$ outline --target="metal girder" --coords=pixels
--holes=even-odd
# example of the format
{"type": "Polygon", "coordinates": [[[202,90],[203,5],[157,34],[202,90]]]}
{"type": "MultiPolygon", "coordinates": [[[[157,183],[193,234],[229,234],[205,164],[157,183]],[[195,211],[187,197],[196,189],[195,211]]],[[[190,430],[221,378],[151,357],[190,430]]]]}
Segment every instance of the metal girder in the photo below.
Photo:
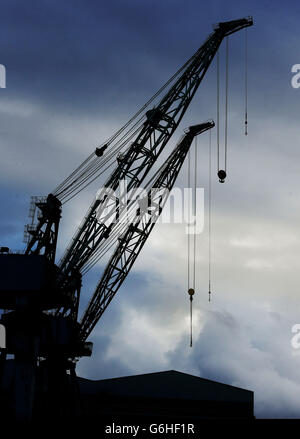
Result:
{"type": "MultiPolygon", "coordinates": [[[[147,119],[134,141],[119,161],[117,167],[106,183],[105,188],[116,190],[121,179],[128,179],[128,190],[140,185],[152,167],[179,124],[216,53],[224,37],[253,24],[252,17],[219,24],[205,42],[191,58],[182,74],[156,107],[146,113],[147,119]]],[[[72,272],[79,272],[84,265],[95,252],[105,241],[115,225],[111,222],[109,228],[106,223],[109,216],[115,213],[114,206],[111,210],[110,215],[106,214],[109,200],[104,191],[92,204],[80,227],[73,238],[60,263],[60,277],[62,286],[67,284],[72,272]]],[[[67,312],[58,310],[57,312],[67,312]]]]}
{"type": "Polygon", "coordinates": [[[27,245],[25,252],[25,254],[44,254],[48,260],[54,263],[55,259],[57,241],[59,224],[61,216],[61,202],[56,197],[51,194],[49,194],[45,200],[36,202],[35,205],[40,211],[39,221],[36,227],[32,225],[27,225],[26,230],[31,237],[27,245]]]}
{"type": "Polygon", "coordinates": [[[97,286],[87,309],[81,321],[80,338],[85,341],[91,332],[122,284],[144,245],[154,226],[159,216],[177,177],[187,154],[194,137],[213,127],[215,122],[210,121],[202,124],[190,127],[187,133],[170,155],[161,171],[155,180],[147,195],[147,201],[151,199],[151,209],[149,213],[148,206],[143,209],[138,208],[136,217],[132,223],[130,223],[124,234],[119,238],[119,242],[114,252],[105,269],[101,279],[97,286]]]}

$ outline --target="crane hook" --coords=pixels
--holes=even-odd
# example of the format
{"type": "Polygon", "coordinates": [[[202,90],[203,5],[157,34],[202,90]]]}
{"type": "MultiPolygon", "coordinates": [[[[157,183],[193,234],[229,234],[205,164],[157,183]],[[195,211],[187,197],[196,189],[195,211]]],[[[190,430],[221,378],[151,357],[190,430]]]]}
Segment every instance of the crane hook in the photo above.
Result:
{"type": "Polygon", "coordinates": [[[192,347],[192,306],[193,296],[195,293],[194,289],[193,288],[189,288],[188,291],[188,293],[190,297],[190,347],[192,347]]]}
{"type": "Polygon", "coordinates": [[[224,183],[225,181],[226,175],[227,177],[226,171],[222,170],[219,170],[217,176],[218,174],[219,180],[220,183],[224,183]]]}

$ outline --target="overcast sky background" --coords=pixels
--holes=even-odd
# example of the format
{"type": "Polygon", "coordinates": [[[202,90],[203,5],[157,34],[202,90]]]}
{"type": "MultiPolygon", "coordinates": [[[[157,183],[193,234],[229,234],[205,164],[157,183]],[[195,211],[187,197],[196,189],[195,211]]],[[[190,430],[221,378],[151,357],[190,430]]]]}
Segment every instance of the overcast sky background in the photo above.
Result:
{"type": "MultiPolygon", "coordinates": [[[[0,244],[14,249],[21,248],[30,195],[45,195],[55,188],[89,153],[122,125],[200,46],[217,22],[253,15],[255,24],[248,32],[249,50],[249,135],[244,137],[244,31],[230,37],[228,178],[226,184],[220,185],[214,173],[213,194],[212,302],[208,303],[208,244],[207,225],[197,240],[197,283],[194,304],[194,347],[189,347],[189,304],[187,292],[187,240],[183,225],[157,225],[127,280],[107,310],[90,338],[94,343],[94,356],[79,363],[78,374],[96,379],[173,369],[252,390],[255,394],[255,416],[260,417],[300,417],[300,357],[291,345],[291,326],[300,322],[299,266],[300,246],[299,216],[300,212],[299,183],[300,152],[299,143],[299,121],[300,89],[291,88],[291,66],[300,62],[299,2],[259,1],[139,0],[83,1],[10,1],[1,1],[0,28],[0,61],[7,69],[7,89],[0,89],[0,204],[0,244]]],[[[214,61],[165,154],[169,153],[186,126],[216,117],[216,70],[214,61]]],[[[98,183],[64,207],[58,252],[60,256],[88,207],[97,188],[98,183]]],[[[208,133],[198,139],[198,185],[208,191],[208,133]]],[[[83,308],[101,272],[98,266],[83,283],[83,308]]],[[[178,179],[178,186],[186,185],[186,166],[178,179]]],[[[224,47],[221,48],[221,66],[224,72],[224,47]]],[[[221,98],[224,105],[224,80],[221,98]]]]}

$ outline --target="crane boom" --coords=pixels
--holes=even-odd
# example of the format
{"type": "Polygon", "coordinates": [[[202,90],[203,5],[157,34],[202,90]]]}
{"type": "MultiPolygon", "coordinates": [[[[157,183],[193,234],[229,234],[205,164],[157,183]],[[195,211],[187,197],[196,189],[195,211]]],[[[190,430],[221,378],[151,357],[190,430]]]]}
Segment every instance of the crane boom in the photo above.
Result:
{"type": "MultiPolygon", "coordinates": [[[[144,185],[144,197],[129,203],[130,212],[126,212],[127,202],[123,203],[124,193],[142,189],[141,185],[179,125],[223,39],[235,32],[253,25],[252,16],[242,19],[220,23],[215,27],[213,32],[196,52],[121,129],[100,146],[51,193],[46,197],[33,197],[29,213],[31,219],[26,226],[24,238],[27,245],[24,254],[15,254],[6,247],[0,248],[3,281],[0,286],[1,309],[9,310],[0,319],[7,331],[6,346],[0,362],[8,355],[14,355],[12,389],[15,396],[9,395],[8,404],[13,408],[16,419],[24,421],[32,418],[33,406],[48,416],[50,421],[57,415],[70,414],[71,402],[75,401],[74,412],[78,410],[75,389],[75,366],[77,358],[91,355],[93,345],[86,340],[126,278],[158,219],[172,189],[191,145],[193,138],[214,126],[212,121],[189,127],[185,134],[168,158],[144,185]],[[95,198],[62,258],[58,267],[55,263],[56,251],[62,204],[70,199],[114,163],[117,153],[117,166],[95,198]],[[116,243],[115,249],[105,268],[87,308],[79,324],[78,314],[82,275],[116,243]],[[116,191],[122,180],[126,180],[126,187],[116,195],[116,191]],[[159,103],[139,118],[152,102],[159,103]],[[122,220],[124,216],[130,218],[124,227],[122,220]],[[157,96],[163,96],[159,102],[157,96]]],[[[0,382],[3,374],[0,369],[0,382]]]]}
{"type": "MultiPolygon", "coordinates": [[[[135,139],[119,161],[118,165],[104,186],[115,191],[122,179],[126,179],[128,190],[139,186],[144,179],[178,126],[216,53],[221,43],[224,38],[241,29],[253,25],[252,17],[219,23],[205,42],[190,59],[185,70],[155,108],[146,112],[147,120],[142,126],[135,139]]],[[[66,290],[66,286],[74,273],[79,272],[89,259],[108,237],[114,226],[114,222],[110,222],[107,226],[107,220],[114,214],[115,199],[109,214],[108,213],[110,200],[105,191],[94,200],[77,232],[74,236],[62,259],[59,267],[60,271],[60,286],[66,290]]]]}
{"type": "Polygon", "coordinates": [[[147,202],[151,199],[151,211],[148,210],[148,205],[142,209],[138,209],[135,219],[130,223],[124,234],[120,237],[119,242],[104,271],[80,324],[80,338],[85,341],[93,329],[115,295],[128,274],[151,232],[159,216],[177,177],[193,140],[195,136],[200,134],[210,129],[215,125],[213,120],[205,123],[189,127],[186,134],[173,151],[163,166],[152,186],[148,191],[147,202]]]}

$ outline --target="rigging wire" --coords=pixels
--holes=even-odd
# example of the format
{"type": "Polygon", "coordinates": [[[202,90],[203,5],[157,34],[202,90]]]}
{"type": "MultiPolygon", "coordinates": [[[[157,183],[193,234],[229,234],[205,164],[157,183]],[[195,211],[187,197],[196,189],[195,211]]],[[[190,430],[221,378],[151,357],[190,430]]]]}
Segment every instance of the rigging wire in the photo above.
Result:
{"type": "Polygon", "coordinates": [[[137,113],[134,114],[131,119],[112,136],[108,140],[108,141],[103,143],[110,143],[118,137],[120,133],[124,131],[141,113],[143,111],[166,89],[173,81],[194,59],[197,55],[198,55],[199,51],[199,49],[191,58],[187,60],[185,64],[178,69],[177,71],[152,97],[139,109],[137,113]]]}
{"type": "Polygon", "coordinates": [[[53,194],[57,194],[59,191],[63,186],[65,184],[83,167],[84,167],[87,162],[94,156],[94,153],[91,153],[84,162],[75,169],[66,179],[57,186],[53,192],[53,194]]]}
{"type": "MultiPolygon", "coordinates": [[[[108,163],[108,165],[103,169],[102,170],[102,165],[98,166],[96,170],[91,174],[93,175],[88,175],[80,184],[76,186],[74,190],[72,190],[66,194],[63,198],[64,202],[61,204],[64,204],[69,201],[98,178],[99,178],[100,174],[103,174],[115,163],[114,160],[110,160],[112,161],[107,160],[104,164],[108,163]]],[[[131,139],[136,133],[139,129],[139,128],[128,138],[127,142],[131,140],[131,139]]],[[[117,152],[125,145],[122,144],[119,148],[117,152]]]]}
{"type": "Polygon", "coordinates": [[[193,293],[190,293],[190,347],[192,347],[193,343],[193,328],[192,309],[193,297],[193,293]]]}
{"type": "Polygon", "coordinates": [[[247,28],[245,28],[245,135],[248,135],[248,43],[247,28]]]}
{"type": "Polygon", "coordinates": [[[88,166],[82,170],[81,174],[70,183],[62,188],[58,194],[57,190],[53,193],[57,196],[62,200],[67,199],[65,202],[67,202],[95,180],[99,175],[92,179],[91,179],[95,174],[101,170],[110,160],[111,162],[108,167],[105,168],[104,173],[115,161],[115,157],[121,150],[137,133],[141,129],[142,123],[133,133],[129,134],[143,118],[141,118],[122,138],[118,140],[113,150],[109,151],[109,153],[105,155],[99,163],[99,158],[94,156],[94,161],[88,166]],[[66,198],[72,194],[73,194],[71,198],[66,198]],[[87,182],[87,184],[83,184],[87,182]],[[90,179],[92,180],[88,181],[90,179]]]}
{"type": "Polygon", "coordinates": [[[190,195],[191,181],[191,153],[189,148],[188,155],[188,232],[187,237],[188,243],[187,241],[188,247],[188,268],[188,292],[190,300],[190,347],[192,347],[192,304],[194,291],[190,286],[190,230],[191,214],[190,209],[191,211],[191,199],[190,195]]]}
{"type": "Polygon", "coordinates": [[[197,137],[195,137],[194,144],[195,153],[194,154],[194,177],[193,186],[191,186],[191,154],[189,150],[188,155],[188,189],[192,188],[193,198],[193,209],[191,209],[191,204],[190,189],[188,192],[188,221],[189,225],[188,232],[188,292],[190,299],[190,348],[193,344],[193,330],[192,307],[193,297],[195,293],[196,279],[196,223],[197,201],[197,137]],[[190,229],[191,225],[191,210],[193,210],[193,217],[194,222],[193,227],[193,240],[191,243],[191,234],[190,229]],[[189,287],[191,283],[192,287],[189,287]]]}
{"type": "Polygon", "coordinates": [[[193,260],[193,288],[195,291],[196,285],[196,235],[196,223],[197,203],[197,135],[195,138],[195,153],[194,174],[194,232],[193,236],[194,240],[193,245],[194,249],[193,260]]]}
{"type": "MultiPolygon", "coordinates": [[[[144,114],[133,126],[129,127],[153,101],[175,80],[184,69],[186,69],[199,54],[200,49],[181,66],[175,73],[130,119],[126,124],[125,124],[107,140],[101,144],[101,146],[112,145],[109,152],[110,154],[109,159],[117,154],[128,140],[130,134],[145,117],[144,114]],[[129,128],[127,132],[113,144],[113,142],[128,128],[129,128]]],[[[66,192],[69,197],[72,193],[74,195],[66,199],[66,203],[94,180],[88,181],[91,178],[107,163],[106,159],[103,160],[106,155],[101,159],[99,165],[99,157],[87,166],[87,164],[92,158],[96,158],[93,153],[78,167],[61,183],[57,187],[53,192],[58,198],[62,197],[66,192]],[[70,190],[74,184],[76,185],[75,190],[77,189],[76,193],[70,190]],[[82,189],[81,187],[82,183],[86,185],[82,189]]]]}
{"type": "Polygon", "coordinates": [[[190,154],[191,156],[190,150],[189,148],[188,155],[188,226],[187,243],[188,251],[187,249],[188,255],[187,261],[188,269],[188,280],[187,278],[188,286],[188,291],[190,287],[190,222],[191,218],[190,211],[190,206],[191,202],[190,197],[191,177],[190,175],[191,161],[190,154]]]}
{"type": "MultiPolygon", "coordinates": [[[[195,152],[194,175],[194,232],[193,236],[194,240],[193,244],[194,248],[193,261],[193,291],[195,294],[196,286],[196,237],[197,215],[196,217],[197,211],[197,135],[194,142],[195,146],[195,152]]],[[[193,321],[192,310],[193,294],[191,294],[190,297],[190,314],[191,328],[190,343],[190,347],[192,347],[193,341],[193,321]]]]}
{"type": "Polygon", "coordinates": [[[224,160],[225,166],[225,173],[227,170],[227,153],[228,133],[228,66],[229,46],[229,39],[230,38],[226,37],[226,63],[225,82],[225,162],[224,160]]]}
{"type": "MultiPolygon", "coordinates": [[[[136,214],[136,202],[134,198],[130,202],[125,212],[123,211],[120,216],[117,224],[109,236],[95,251],[90,257],[88,261],[83,265],[82,272],[84,274],[92,268],[112,247],[117,241],[119,236],[124,232],[129,222],[135,218],[136,214]],[[122,221],[125,217],[126,214],[130,220],[122,221]]],[[[153,186],[153,182],[162,171],[167,167],[169,163],[169,159],[161,165],[145,184],[144,190],[149,190],[153,186]]],[[[172,156],[180,146],[180,138],[177,148],[173,151],[172,156]]]]}
{"type": "Polygon", "coordinates": [[[212,151],[211,132],[210,130],[209,137],[209,198],[208,219],[208,229],[209,227],[208,245],[209,249],[208,253],[208,297],[209,303],[211,300],[211,211],[212,189],[212,151]]]}
{"type": "Polygon", "coordinates": [[[229,64],[229,39],[227,35],[226,40],[225,67],[225,120],[224,151],[224,169],[220,169],[220,127],[219,129],[220,121],[220,73],[219,58],[217,55],[217,174],[219,178],[219,183],[224,183],[227,175],[227,156],[228,134],[228,82],[229,74],[228,76],[229,64]]]}
{"type": "Polygon", "coordinates": [[[218,172],[220,169],[220,58],[219,51],[218,49],[217,56],[217,166],[218,172]]]}

